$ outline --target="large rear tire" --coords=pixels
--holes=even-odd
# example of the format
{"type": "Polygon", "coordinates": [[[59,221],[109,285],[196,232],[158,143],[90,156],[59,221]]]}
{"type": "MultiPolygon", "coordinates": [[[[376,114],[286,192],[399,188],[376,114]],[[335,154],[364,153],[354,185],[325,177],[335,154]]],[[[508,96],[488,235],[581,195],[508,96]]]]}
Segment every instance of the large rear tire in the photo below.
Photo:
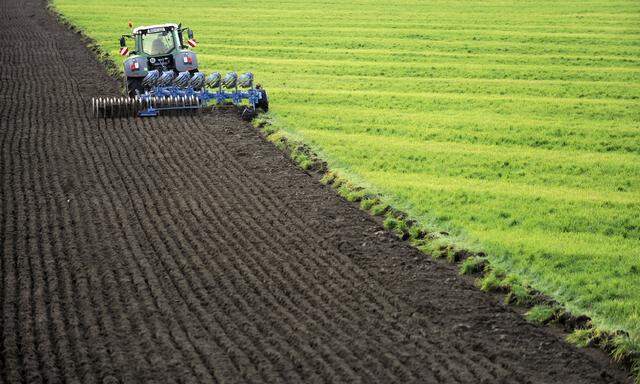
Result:
{"type": "Polygon", "coordinates": [[[257,104],[256,103],[256,108],[261,109],[265,112],[268,112],[269,106],[269,104],[267,94],[265,90],[263,89],[259,89],[260,93],[261,93],[261,97],[257,104]]]}
{"type": "Polygon", "coordinates": [[[127,80],[127,93],[130,98],[134,98],[137,94],[141,94],[144,93],[144,87],[142,83],[143,79],[143,78],[128,77],[127,80]]]}

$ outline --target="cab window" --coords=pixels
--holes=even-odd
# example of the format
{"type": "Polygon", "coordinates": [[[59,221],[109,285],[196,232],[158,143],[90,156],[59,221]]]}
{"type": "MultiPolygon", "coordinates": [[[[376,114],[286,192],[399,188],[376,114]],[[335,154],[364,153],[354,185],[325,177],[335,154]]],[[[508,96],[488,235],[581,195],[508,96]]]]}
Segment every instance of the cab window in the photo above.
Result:
{"type": "Polygon", "coordinates": [[[162,31],[154,32],[148,31],[141,36],[142,40],[142,48],[144,52],[152,56],[166,54],[172,51],[174,47],[173,35],[170,31],[166,31],[162,31]]]}

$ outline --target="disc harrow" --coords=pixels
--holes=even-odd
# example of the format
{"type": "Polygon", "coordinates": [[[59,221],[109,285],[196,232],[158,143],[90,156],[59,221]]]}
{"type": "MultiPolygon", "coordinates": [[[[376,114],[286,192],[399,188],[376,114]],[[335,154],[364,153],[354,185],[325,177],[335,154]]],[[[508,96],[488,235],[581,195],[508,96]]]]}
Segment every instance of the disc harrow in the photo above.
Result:
{"type": "Polygon", "coordinates": [[[144,111],[155,110],[159,111],[162,110],[164,114],[169,114],[176,115],[197,112],[201,107],[199,103],[199,99],[195,96],[179,96],[175,97],[159,97],[137,98],[120,97],[102,98],[94,98],[92,101],[92,112],[94,117],[111,118],[138,116],[143,116],[144,111]]]}
{"type": "Polygon", "coordinates": [[[226,104],[241,105],[246,101],[244,114],[254,115],[256,108],[268,109],[267,93],[259,86],[254,86],[253,73],[246,73],[239,76],[236,72],[229,72],[223,78],[219,72],[215,72],[208,76],[199,72],[192,74],[186,72],[176,73],[172,71],[161,72],[154,70],[148,72],[142,82],[147,90],[143,94],[138,93],[135,97],[119,97],[93,98],[91,102],[92,113],[94,117],[112,118],[138,116],[142,117],[157,116],[161,114],[177,114],[194,113],[204,108],[226,104]]]}

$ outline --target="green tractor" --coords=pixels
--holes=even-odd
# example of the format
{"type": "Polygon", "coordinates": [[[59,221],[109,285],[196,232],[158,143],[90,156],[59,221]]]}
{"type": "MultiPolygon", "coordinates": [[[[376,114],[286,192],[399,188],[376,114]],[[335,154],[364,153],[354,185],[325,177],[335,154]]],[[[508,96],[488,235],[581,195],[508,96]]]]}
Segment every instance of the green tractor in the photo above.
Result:
{"type": "Polygon", "coordinates": [[[171,70],[177,73],[186,72],[193,74],[198,72],[197,55],[189,49],[197,45],[191,29],[182,27],[181,24],[169,24],[134,27],[131,35],[123,35],[120,39],[120,55],[128,56],[124,62],[124,72],[126,80],[126,91],[130,98],[145,92],[147,88],[143,82],[144,77],[150,72],[157,69],[160,73],[171,70]],[[127,48],[127,39],[133,39],[135,43],[135,50],[131,51],[127,48]],[[187,34],[185,41],[183,34],[186,30],[187,34]]]}
{"type": "Polygon", "coordinates": [[[259,84],[254,82],[253,72],[239,74],[234,70],[223,76],[220,72],[214,72],[207,76],[199,71],[197,57],[190,49],[197,45],[191,29],[183,27],[179,24],[168,23],[134,28],[131,35],[122,35],[120,39],[120,54],[126,57],[123,64],[126,90],[128,97],[104,97],[92,98],[91,105],[94,116],[101,117],[111,117],[136,116],[143,117],[158,116],[161,112],[166,114],[200,110],[205,108],[231,105],[242,108],[242,118],[251,119],[259,110],[266,112],[270,109],[266,90],[259,84]],[[127,44],[127,38],[135,41],[135,50],[129,51],[127,44]]]}

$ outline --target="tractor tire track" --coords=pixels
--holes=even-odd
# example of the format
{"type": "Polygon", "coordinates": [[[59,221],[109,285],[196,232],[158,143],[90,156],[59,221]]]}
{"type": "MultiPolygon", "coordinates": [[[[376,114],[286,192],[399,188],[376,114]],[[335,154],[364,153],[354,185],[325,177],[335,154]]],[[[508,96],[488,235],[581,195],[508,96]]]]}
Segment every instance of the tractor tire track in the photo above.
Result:
{"type": "Polygon", "coordinates": [[[545,330],[524,322],[521,317],[477,290],[449,266],[432,261],[384,231],[371,218],[299,169],[231,111],[151,119],[93,120],[87,108],[91,96],[117,96],[119,86],[85,48],[79,36],[58,25],[41,0],[6,0],[0,4],[0,44],[7,55],[0,56],[0,187],[2,192],[0,283],[0,383],[260,382],[601,383],[625,382],[625,373],[608,365],[608,359],[573,348],[545,330]]]}

